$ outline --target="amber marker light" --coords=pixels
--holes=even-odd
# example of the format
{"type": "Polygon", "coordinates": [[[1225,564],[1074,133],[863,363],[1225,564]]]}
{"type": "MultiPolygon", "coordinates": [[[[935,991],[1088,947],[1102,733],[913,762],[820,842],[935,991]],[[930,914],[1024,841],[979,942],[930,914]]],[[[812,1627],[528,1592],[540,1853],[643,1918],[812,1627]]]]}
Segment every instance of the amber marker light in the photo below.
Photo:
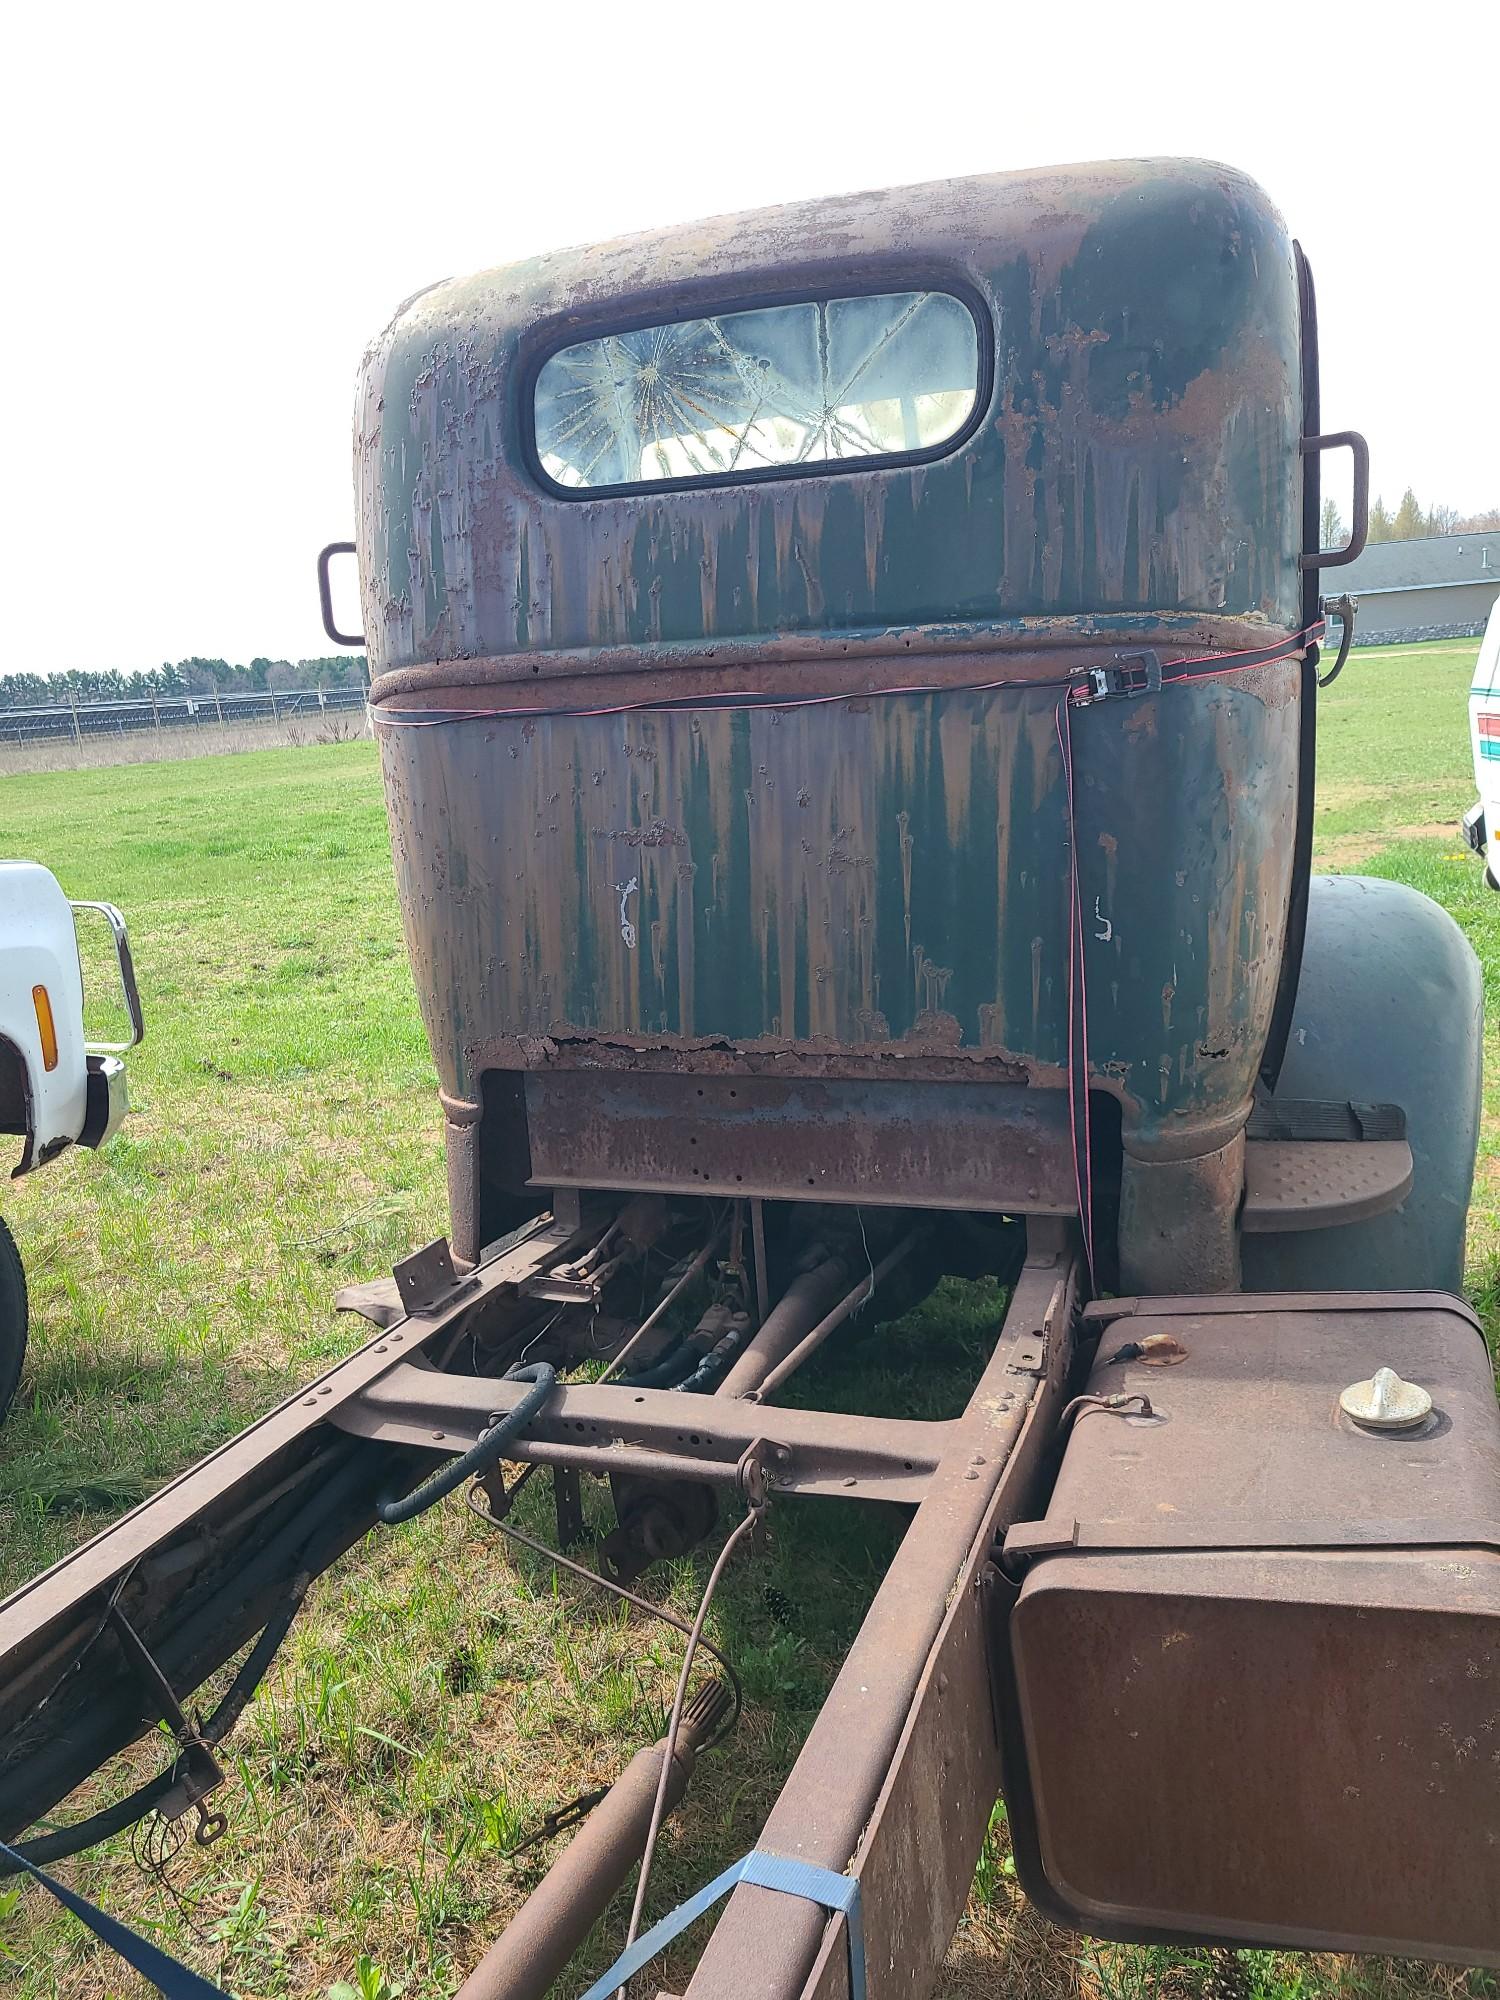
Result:
{"type": "Polygon", "coordinates": [[[56,1069],[59,1057],[56,1029],[49,995],[45,985],[36,984],[31,991],[39,1030],[44,1067],[48,1073],[56,1069]]]}

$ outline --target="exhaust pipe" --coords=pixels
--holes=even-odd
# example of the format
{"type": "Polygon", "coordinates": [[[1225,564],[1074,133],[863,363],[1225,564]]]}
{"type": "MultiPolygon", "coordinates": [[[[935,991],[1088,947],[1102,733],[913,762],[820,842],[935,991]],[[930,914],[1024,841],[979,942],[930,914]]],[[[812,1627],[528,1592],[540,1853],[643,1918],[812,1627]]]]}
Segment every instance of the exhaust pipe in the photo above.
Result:
{"type": "MultiPolygon", "coordinates": [[[[638,1752],[462,1986],[455,2000],[543,2000],[641,1857],[651,1821],[666,1743],[664,1739],[638,1752]]],[[[700,1748],[726,1715],[732,1699],[726,1684],[715,1679],[700,1690],[681,1716],[666,1792],[666,1808],[674,1810],[686,1790],[700,1748]]]]}

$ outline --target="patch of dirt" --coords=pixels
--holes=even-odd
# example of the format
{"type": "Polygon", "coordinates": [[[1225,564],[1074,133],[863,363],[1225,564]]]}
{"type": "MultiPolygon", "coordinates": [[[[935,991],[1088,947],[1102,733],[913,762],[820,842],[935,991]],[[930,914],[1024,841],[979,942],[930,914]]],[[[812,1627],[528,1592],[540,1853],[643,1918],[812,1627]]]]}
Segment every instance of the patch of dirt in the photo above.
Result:
{"type": "Polygon", "coordinates": [[[1378,783],[1355,781],[1331,781],[1320,777],[1317,786],[1317,807],[1319,812],[1344,810],[1351,806],[1385,797],[1389,788],[1378,783]]]}
{"type": "Polygon", "coordinates": [[[1462,835],[1455,822],[1428,822],[1419,824],[1405,824],[1378,830],[1351,833],[1320,839],[1315,842],[1314,863],[1320,869],[1344,869],[1353,867],[1372,858],[1395,843],[1421,839],[1450,839],[1461,843],[1462,835]]]}

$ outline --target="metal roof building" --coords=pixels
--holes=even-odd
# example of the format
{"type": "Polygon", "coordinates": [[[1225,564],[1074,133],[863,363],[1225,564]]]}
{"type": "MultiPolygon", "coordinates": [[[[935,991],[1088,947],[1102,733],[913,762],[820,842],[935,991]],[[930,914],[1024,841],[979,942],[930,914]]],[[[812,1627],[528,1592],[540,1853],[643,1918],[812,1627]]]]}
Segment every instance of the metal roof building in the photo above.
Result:
{"type": "Polygon", "coordinates": [[[1355,644],[1391,643],[1406,640],[1479,635],[1500,592],[1500,530],[1370,544],[1352,565],[1331,574],[1360,601],[1355,644]]]}

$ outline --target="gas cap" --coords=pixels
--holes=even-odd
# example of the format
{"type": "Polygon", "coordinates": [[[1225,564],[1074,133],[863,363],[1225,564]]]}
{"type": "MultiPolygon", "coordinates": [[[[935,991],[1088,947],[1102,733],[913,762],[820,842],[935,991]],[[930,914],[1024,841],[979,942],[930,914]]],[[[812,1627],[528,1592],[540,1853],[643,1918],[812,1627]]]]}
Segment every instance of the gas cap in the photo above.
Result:
{"type": "Polygon", "coordinates": [[[1419,1385],[1405,1381],[1391,1367],[1379,1368],[1372,1378],[1353,1383],[1340,1394],[1340,1407],[1348,1416],[1363,1427],[1378,1430],[1396,1430],[1412,1428],[1425,1420],[1432,1410],[1432,1395],[1419,1385]]]}

